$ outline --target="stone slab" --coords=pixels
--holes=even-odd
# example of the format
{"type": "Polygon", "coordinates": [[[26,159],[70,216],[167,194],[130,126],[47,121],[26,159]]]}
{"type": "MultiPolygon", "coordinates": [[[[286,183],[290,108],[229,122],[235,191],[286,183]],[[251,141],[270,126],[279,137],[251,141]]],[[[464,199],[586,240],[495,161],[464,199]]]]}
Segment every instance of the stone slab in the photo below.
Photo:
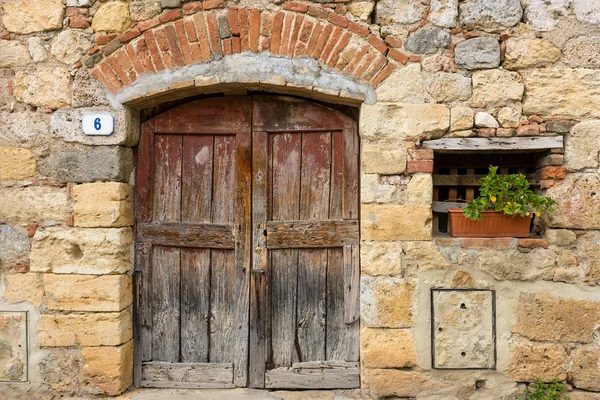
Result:
{"type": "Polygon", "coordinates": [[[19,311],[0,311],[0,381],[7,382],[27,382],[28,378],[27,373],[28,369],[27,365],[28,361],[27,352],[27,313],[19,311]]]}

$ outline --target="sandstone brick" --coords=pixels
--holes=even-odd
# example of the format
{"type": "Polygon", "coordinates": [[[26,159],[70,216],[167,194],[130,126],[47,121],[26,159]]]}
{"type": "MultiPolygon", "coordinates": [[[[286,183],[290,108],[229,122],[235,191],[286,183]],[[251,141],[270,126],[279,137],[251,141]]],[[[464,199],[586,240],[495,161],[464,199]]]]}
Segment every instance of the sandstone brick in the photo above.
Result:
{"type": "Polygon", "coordinates": [[[466,249],[509,249],[513,238],[507,237],[501,238],[460,238],[460,247],[466,249]]]}
{"type": "Polygon", "coordinates": [[[573,231],[564,229],[547,229],[545,233],[546,241],[547,239],[548,244],[552,245],[563,246],[568,246],[575,242],[577,238],[576,234],[573,231]]]}
{"type": "Polygon", "coordinates": [[[429,174],[417,174],[412,176],[410,181],[407,186],[407,196],[408,202],[412,204],[425,205],[431,205],[433,196],[433,189],[432,176],[429,174]]]}
{"type": "Polygon", "coordinates": [[[521,76],[517,73],[499,69],[486,70],[474,72],[472,77],[473,83],[473,96],[472,101],[476,103],[481,103],[499,105],[503,105],[511,101],[521,101],[524,91],[524,87],[521,76]]]}
{"type": "Polygon", "coordinates": [[[4,26],[8,31],[20,34],[27,34],[37,32],[61,29],[65,10],[65,6],[61,0],[20,0],[12,2],[4,2],[2,5],[4,12],[2,19],[4,26]]]}
{"type": "Polygon", "coordinates": [[[36,175],[36,162],[31,151],[26,149],[9,147],[0,147],[0,160],[3,160],[0,164],[0,180],[22,180],[36,175]]]}
{"type": "Polygon", "coordinates": [[[396,204],[404,202],[406,194],[405,186],[383,182],[379,174],[363,174],[361,177],[361,186],[360,190],[361,196],[361,201],[363,204],[374,203],[396,203],[396,204]]]}
{"type": "Polygon", "coordinates": [[[396,69],[377,89],[377,101],[382,102],[422,103],[430,103],[434,101],[427,91],[424,78],[421,72],[421,64],[412,64],[402,68],[396,69]]]}
{"type": "Polygon", "coordinates": [[[101,4],[100,6],[94,15],[92,22],[92,27],[94,31],[117,32],[122,32],[131,26],[132,22],[130,18],[129,7],[127,3],[116,1],[112,1],[101,4]]]}
{"type": "Polygon", "coordinates": [[[361,279],[361,316],[362,322],[365,327],[378,328],[407,328],[413,326],[414,322],[413,297],[416,286],[413,281],[397,277],[373,277],[363,276],[361,279]]]}
{"type": "Polygon", "coordinates": [[[506,371],[507,374],[517,381],[532,382],[536,377],[540,377],[544,382],[549,382],[554,379],[565,380],[567,376],[566,372],[568,360],[564,346],[559,344],[543,343],[535,343],[527,341],[519,341],[511,346],[511,359],[506,371]]]}
{"type": "Polygon", "coordinates": [[[112,347],[83,347],[82,354],[85,364],[83,367],[83,381],[98,389],[102,393],[112,396],[121,394],[131,385],[133,376],[133,341],[130,341],[120,346],[112,347]]]}
{"type": "Polygon", "coordinates": [[[126,309],[120,312],[80,314],[45,314],[41,316],[38,325],[38,337],[40,346],[45,347],[90,346],[116,346],[130,341],[132,337],[131,315],[130,310],[126,309]]]}
{"type": "Polygon", "coordinates": [[[380,205],[363,205],[361,209],[361,238],[364,240],[431,240],[431,220],[432,218],[431,207],[427,206],[380,205]]]}
{"type": "Polygon", "coordinates": [[[71,105],[71,77],[68,71],[62,68],[43,67],[32,72],[24,71],[17,71],[14,83],[14,96],[21,101],[39,107],[46,107],[51,109],[55,109],[71,105]]]}
{"type": "Polygon", "coordinates": [[[133,223],[133,197],[131,185],[123,183],[113,182],[105,182],[101,183],[91,183],[73,186],[73,199],[75,200],[74,211],[74,218],[75,226],[82,227],[118,227],[131,226],[133,223]]]}
{"type": "Polygon", "coordinates": [[[16,41],[0,40],[0,68],[16,68],[23,67],[32,62],[32,60],[29,53],[28,48],[16,41]]]}
{"type": "Polygon", "coordinates": [[[0,224],[0,250],[0,270],[6,271],[19,263],[28,263],[28,259],[30,247],[28,235],[24,229],[3,224],[0,224]]]}
{"type": "Polygon", "coordinates": [[[416,366],[416,352],[412,332],[408,329],[385,329],[363,328],[360,333],[361,345],[361,357],[364,368],[411,368],[416,366]]]}
{"type": "Polygon", "coordinates": [[[45,272],[83,274],[95,274],[122,273],[130,271],[131,267],[130,255],[132,240],[133,242],[131,228],[57,228],[38,229],[32,241],[32,249],[30,257],[30,271],[45,272]]]}
{"type": "Polygon", "coordinates": [[[506,46],[505,57],[503,67],[509,70],[514,70],[532,67],[543,67],[558,61],[561,57],[561,51],[556,46],[546,39],[541,39],[537,38],[533,39],[525,38],[510,38],[505,42],[506,46]]]}
{"type": "Polygon", "coordinates": [[[472,94],[471,82],[471,78],[460,74],[452,73],[441,72],[431,75],[427,80],[427,87],[430,94],[439,102],[451,102],[470,99],[472,94]]]}
{"type": "Polygon", "coordinates": [[[572,171],[587,168],[597,168],[599,164],[600,142],[600,135],[598,135],[600,127],[600,121],[596,120],[582,122],[573,127],[570,133],[565,136],[565,166],[572,171]]]}
{"type": "Polygon", "coordinates": [[[36,307],[40,307],[42,304],[44,293],[44,288],[38,274],[32,273],[19,273],[6,276],[6,290],[4,293],[4,300],[11,302],[17,302],[26,301],[31,303],[36,307]]]}
{"type": "Polygon", "coordinates": [[[392,396],[397,397],[416,397],[422,392],[435,388],[436,384],[422,372],[390,369],[370,369],[364,371],[366,376],[364,377],[367,386],[377,398],[388,398],[392,396]]]}
{"type": "MultiPolygon", "coordinates": [[[[27,316],[25,312],[13,311],[0,312],[0,342],[2,345],[2,354],[0,357],[0,377],[6,387],[11,382],[26,383],[28,379],[27,373],[28,369],[28,356],[27,345],[28,341],[27,334],[27,316]]],[[[8,393],[14,393],[14,388],[8,393]]]]}
{"type": "Polygon", "coordinates": [[[587,343],[591,343],[595,332],[600,321],[600,302],[588,300],[575,300],[553,296],[546,292],[539,293],[521,294],[515,309],[515,324],[511,331],[531,340],[540,341],[553,341],[587,343]]]}
{"type": "Polygon", "coordinates": [[[47,310],[68,311],[120,311],[132,304],[132,280],[130,275],[105,275],[101,276],[87,275],[68,275],[44,274],[44,287],[47,298],[47,310]]]}
{"type": "Polygon", "coordinates": [[[379,142],[364,142],[362,148],[362,170],[364,173],[387,174],[400,174],[406,172],[406,163],[407,157],[405,149],[394,142],[379,142]]]}
{"type": "Polygon", "coordinates": [[[474,123],[474,116],[475,114],[472,108],[468,107],[462,107],[458,106],[451,109],[451,114],[450,131],[462,131],[467,130],[472,128],[474,123]]]}
{"type": "Polygon", "coordinates": [[[597,193],[600,193],[600,178],[595,174],[578,174],[575,173],[567,175],[562,183],[548,189],[547,194],[558,203],[554,208],[556,213],[547,215],[551,227],[556,228],[579,229],[600,229],[600,202],[597,201],[597,193]]]}
{"type": "Polygon", "coordinates": [[[52,221],[60,223],[66,221],[66,216],[70,209],[66,194],[66,188],[61,188],[45,186],[30,186],[28,187],[0,187],[0,222],[25,225],[30,222],[35,222],[52,221]]]}
{"type": "Polygon", "coordinates": [[[403,250],[400,242],[365,242],[360,245],[361,259],[361,273],[365,275],[381,276],[382,275],[401,275],[404,271],[402,260],[403,256],[403,250]]]}
{"type": "Polygon", "coordinates": [[[600,357],[600,348],[598,344],[592,345],[585,345],[577,348],[571,352],[570,357],[573,363],[571,374],[573,384],[576,388],[593,391],[600,391],[600,367],[599,363],[600,357]]]}

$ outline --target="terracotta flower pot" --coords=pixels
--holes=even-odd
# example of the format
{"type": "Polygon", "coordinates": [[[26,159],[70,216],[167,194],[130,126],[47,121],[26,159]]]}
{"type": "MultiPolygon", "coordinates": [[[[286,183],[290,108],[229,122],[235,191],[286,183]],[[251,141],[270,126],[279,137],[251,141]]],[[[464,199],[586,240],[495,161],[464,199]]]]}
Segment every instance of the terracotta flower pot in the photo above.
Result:
{"type": "Polygon", "coordinates": [[[448,209],[449,230],[452,237],[528,237],[529,233],[532,216],[524,217],[516,215],[506,215],[502,212],[486,211],[482,211],[482,219],[478,221],[469,219],[463,214],[462,209],[448,209]]]}

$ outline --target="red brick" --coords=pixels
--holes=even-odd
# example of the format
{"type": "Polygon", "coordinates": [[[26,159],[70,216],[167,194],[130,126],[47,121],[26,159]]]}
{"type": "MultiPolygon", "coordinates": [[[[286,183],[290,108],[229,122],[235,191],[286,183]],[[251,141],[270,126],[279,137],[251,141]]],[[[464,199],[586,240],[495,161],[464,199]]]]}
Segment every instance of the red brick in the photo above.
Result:
{"type": "Polygon", "coordinates": [[[494,137],[496,134],[496,129],[494,128],[479,128],[479,137],[494,137]]]}
{"type": "Polygon", "coordinates": [[[261,14],[260,10],[250,10],[250,28],[249,37],[250,51],[254,52],[258,52],[258,43],[260,34],[261,24],[261,14]]]}
{"type": "Polygon", "coordinates": [[[371,45],[379,51],[385,54],[385,53],[388,49],[388,48],[383,41],[379,38],[373,35],[370,35],[367,40],[371,45]]]}
{"type": "Polygon", "coordinates": [[[196,1],[198,2],[193,2],[184,4],[182,8],[182,10],[183,14],[187,15],[194,14],[200,11],[202,11],[203,7],[203,5],[201,1],[196,1]]]}
{"type": "Polygon", "coordinates": [[[135,43],[135,49],[138,56],[144,66],[145,72],[150,73],[155,72],[155,69],[153,65],[149,50],[146,44],[145,38],[136,42],[135,43]]]}
{"type": "Polygon", "coordinates": [[[159,49],[156,42],[153,32],[148,30],[144,32],[144,39],[148,49],[150,57],[157,72],[165,69],[165,66],[162,60],[159,49]]]}
{"type": "Polygon", "coordinates": [[[330,12],[326,11],[322,6],[318,5],[311,4],[310,6],[309,4],[308,14],[318,19],[327,19],[330,13],[330,12]]]}
{"type": "Polygon", "coordinates": [[[357,24],[353,22],[349,22],[348,29],[352,32],[362,37],[365,37],[369,35],[369,31],[368,29],[357,24]]]}
{"type": "Polygon", "coordinates": [[[517,129],[517,133],[516,131],[517,136],[538,136],[540,132],[540,128],[538,124],[536,123],[531,123],[527,125],[522,125],[518,128],[517,129]]]}
{"type": "Polygon", "coordinates": [[[108,44],[110,41],[117,37],[117,35],[113,34],[96,34],[95,38],[96,42],[96,44],[101,46],[104,45],[108,44]]]}
{"type": "Polygon", "coordinates": [[[73,213],[68,213],[66,217],[66,225],[70,227],[73,227],[74,225],[74,217],[73,213]]]}
{"type": "Polygon", "coordinates": [[[175,29],[177,36],[178,42],[183,55],[185,64],[188,65],[194,64],[186,35],[183,21],[180,20],[175,23],[175,29]]]}
{"type": "Polygon", "coordinates": [[[369,82],[370,81],[374,78],[379,71],[386,65],[387,61],[386,57],[381,54],[380,54],[376,56],[375,60],[362,76],[361,79],[369,82]]]}
{"type": "Polygon", "coordinates": [[[270,36],[271,34],[273,23],[273,16],[271,13],[267,12],[262,12],[261,15],[262,24],[261,25],[261,35],[266,36],[270,36]]]}
{"type": "Polygon", "coordinates": [[[268,37],[263,37],[261,41],[261,51],[268,51],[270,47],[270,37],[266,36],[268,37]]]}
{"type": "Polygon", "coordinates": [[[270,39],[270,54],[279,54],[279,51],[281,43],[281,36],[283,28],[283,24],[285,15],[284,12],[279,12],[274,15],[273,21],[272,32],[270,39]]]}
{"type": "Polygon", "coordinates": [[[240,32],[239,33],[238,13],[238,9],[236,8],[231,8],[229,9],[228,10],[228,21],[230,30],[233,36],[238,36],[240,32]]]}
{"type": "Polygon", "coordinates": [[[330,14],[328,19],[330,22],[343,28],[347,28],[349,24],[349,21],[344,17],[338,14],[334,13],[333,13],[331,14],[330,14]]]}
{"type": "Polygon", "coordinates": [[[202,61],[202,57],[201,50],[200,46],[198,42],[193,42],[195,43],[190,43],[190,50],[193,61],[193,63],[201,63],[202,61]]]}
{"type": "Polygon", "coordinates": [[[181,18],[182,14],[181,10],[177,9],[172,9],[172,10],[164,12],[159,16],[159,20],[163,23],[164,23],[176,20],[181,18]]]}
{"type": "Polygon", "coordinates": [[[376,87],[382,82],[397,68],[396,64],[389,62],[388,63],[371,82],[372,87],[376,87]]]}
{"type": "Polygon", "coordinates": [[[239,37],[233,37],[232,40],[232,49],[233,53],[239,53],[241,52],[241,48],[240,39],[239,37]]]}
{"type": "Polygon", "coordinates": [[[327,65],[329,68],[333,68],[337,63],[339,59],[340,55],[339,55],[342,50],[346,48],[349,43],[351,38],[351,34],[349,32],[345,32],[341,39],[340,39],[338,43],[333,50],[332,54],[327,65]]]}
{"type": "Polygon", "coordinates": [[[29,264],[23,263],[18,263],[12,268],[13,270],[14,271],[18,273],[25,273],[29,272],[30,269],[29,264]]]}
{"type": "Polygon", "coordinates": [[[244,8],[243,9],[239,9],[238,13],[238,17],[240,29],[240,37],[241,51],[249,51],[249,29],[250,31],[249,10],[244,8]]]}
{"type": "Polygon", "coordinates": [[[27,229],[27,233],[29,237],[33,237],[37,230],[38,226],[38,224],[36,223],[29,223],[27,229]]]}
{"type": "Polygon", "coordinates": [[[514,132],[514,130],[509,128],[497,128],[496,131],[496,136],[499,137],[509,137],[513,136],[514,132]]]}
{"type": "Polygon", "coordinates": [[[470,107],[472,108],[483,109],[484,109],[488,106],[484,103],[474,103],[470,104],[470,107]]]}
{"type": "Polygon", "coordinates": [[[310,38],[310,35],[312,31],[314,24],[313,22],[309,20],[305,20],[299,35],[298,41],[303,43],[307,43],[310,38]]]}
{"type": "Polygon", "coordinates": [[[116,74],[106,60],[105,62],[100,63],[99,67],[103,74],[105,78],[105,82],[108,81],[112,87],[114,92],[120,90],[123,86],[123,85],[116,74]]]}
{"type": "Polygon", "coordinates": [[[536,115],[532,115],[528,117],[528,119],[530,122],[534,122],[540,124],[544,122],[544,119],[541,117],[536,115]]]}
{"type": "MultiPolygon", "coordinates": [[[[97,68],[95,68],[91,69],[90,73],[97,81],[105,86],[110,91],[114,93],[118,90],[112,85],[112,84],[105,76],[100,69],[99,65],[97,68]]],[[[9,90],[9,94],[13,94],[11,92],[11,87],[10,83],[13,81],[9,81],[9,90]]]]}
{"type": "Polygon", "coordinates": [[[232,53],[232,42],[231,44],[232,39],[230,38],[225,38],[227,39],[223,39],[223,51],[224,55],[231,55],[232,53]]]}
{"type": "Polygon", "coordinates": [[[294,23],[294,25],[289,44],[287,53],[288,57],[293,57],[296,47],[298,40],[299,33],[304,17],[303,15],[296,15],[294,23]]]}
{"type": "Polygon", "coordinates": [[[412,160],[433,160],[434,158],[434,154],[432,149],[410,149],[408,152],[412,160]]]}
{"type": "Polygon", "coordinates": [[[198,41],[198,39],[193,21],[190,19],[185,19],[184,24],[185,30],[188,41],[193,43],[198,41]]]}
{"type": "Polygon", "coordinates": [[[460,247],[466,249],[506,249],[510,248],[511,242],[513,238],[509,237],[502,237],[498,238],[460,238],[460,247]]]}
{"type": "Polygon", "coordinates": [[[398,48],[402,47],[402,40],[392,35],[388,35],[385,39],[385,43],[390,47],[398,48]]]}
{"type": "Polygon", "coordinates": [[[144,67],[137,54],[134,48],[131,44],[127,44],[124,48],[136,71],[138,75],[142,74],[146,72],[144,67]]]}
{"type": "Polygon", "coordinates": [[[76,29],[85,29],[89,28],[90,25],[86,18],[82,17],[70,17],[68,26],[71,28],[76,29]]]}
{"type": "Polygon", "coordinates": [[[342,29],[338,27],[335,27],[330,38],[327,43],[321,55],[321,61],[326,63],[333,50],[335,46],[339,40],[342,34],[342,29]]]}
{"type": "Polygon", "coordinates": [[[521,238],[523,239],[518,239],[517,243],[517,247],[528,248],[532,249],[535,248],[542,248],[546,249],[548,248],[548,244],[547,240],[538,238],[521,238]]]}
{"type": "Polygon", "coordinates": [[[564,156],[561,154],[549,154],[540,159],[536,162],[536,167],[553,166],[559,166],[563,165],[564,161],[564,156]]]}
{"type": "Polygon", "coordinates": [[[422,57],[417,55],[411,54],[408,58],[410,62],[420,63],[422,61],[422,57]]]}
{"type": "Polygon", "coordinates": [[[286,14],[284,21],[282,33],[281,38],[281,42],[278,54],[286,55],[288,50],[292,27],[294,19],[294,14],[286,14]]]}
{"type": "Polygon", "coordinates": [[[466,39],[478,37],[480,36],[480,33],[477,31],[464,31],[463,34],[466,39]]]}
{"type": "Polygon", "coordinates": [[[388,56],[404,65],[408,62],[409,57],[404,53],[398,50],[394,49],[390,49],[387,54],[388,56]]]}
{"type": "Polygon", "coordinates": [[[206,18],[208,30],[208,37],[210,41],[210,45],[211,47],[212,53],[221,56],[222,52],[219,33],[218,34],[216,15],[212,13],[206,15],[206,18]]]}
{"type": "Polygon", "coordinates": [[[317,22],[314,27],[311,34],[310,39],[304,50],[305,51],[298,52],[297,55],[310,55],[310,51],[315,47],[320,35],[321,35],[323,29],[323,25],[319,22],[317,22]]]}
{"type": "Polygon", "coordinates": [[[83,16],[85,17],[89,15],[89,11],[87,8],[73,7],[67,7],[66,10],[66,16],[68,17],[83,16]]]}
{"type": "Polygon", "coordinates": [[[374,51],[370,50],[359,65],[354,71],[352,75],[357,78],[360,78],[372,64],[378,54],[374,51]]]}
{"type": "Polygon", "coordinates": [[[119,40],[123,43],[127,43],[133,39],[141,35],[141,33],[137,27],[133,27],[119,35],[119,40]]]}
{"type": "Polygon", "coordinates": [[[169,44],[164,28],[162,28],[162,29],[154,31],[154,35],[159,49],[163,52],[167,52],[169,49],[169,44]]]}
{"type": "Polygon", "coordinates": [[[410,175],[410,173],[433,173],[433,160],[412,160],[407,162],[407,171],[410,175]]]}
{"type": "Polygon", "coordinates": [[[353,58],[346,67],[344,71],[350,74],[352,74],[356,68],[362,60],[367,53],[368,51],[368,45],[364,45],[355,55],[353,58]]]}
{"type": "Polygon", "coordinates": [[[203,5],[203,9],[205,10],[209,10],[217,8],[224,8],[225,6],[225,1],[223,0],[204,0],[203,5]]]}
{"type": "Polygon", "coordinates": [[[540,169],[536,171],[535,177],[538,181],[542,180],[553,179],[564,179],[566,175],[566,168],[561,166],[548,166],[540,169]]]}
{"type": "Polygon", "coordinates": [[[552,187],[556,185],[558,182],[554,180],[542,180],[538,182],[540,186],[539,185],[540,189],[544,190],[552,187]]]}
{"type": "Polygon", "coordinates": [[[134,66],[123,48],[116,52],[107,60],[110,65],[125,86],[132,84],[136,80],[137,76],[134,70],[134,66]]]}
{"type": "Polygon", "coordinates": [[[198,13],[194,15],[193,20],[195,25],[198,38],[198,43],[200,44],[202,60],[204,62],[208,62],[211,58],[211,53],[210,46],[208,38],[208,34],[206,26],[204,14],[202,13],[198,13]]]}
{"type": "Polygon", "coordinates": [[[286,10],[304,13],[307,13],[309,9],[309,5],[307,4],[300,3],[296,2],[285,2],[283,6],[284,9],[286,10]]]}
{"type": "MultiPolygon", "coordinates": [[[[315,59],[319,59],[330,37],[333,30],[334,26],[330,24],[326,24],[324,28],[320,35],[314,48],[310,56],[315,59]]],[[[309,46],[310,50],[310,44],[309,46]]]]}
{"type": "Polygon", "coordinates": [[[153,18],[155,19],[151,19],[139,22],[136,27],[142,32],[160,25],[160,20],[157,18],[153,18]]]}

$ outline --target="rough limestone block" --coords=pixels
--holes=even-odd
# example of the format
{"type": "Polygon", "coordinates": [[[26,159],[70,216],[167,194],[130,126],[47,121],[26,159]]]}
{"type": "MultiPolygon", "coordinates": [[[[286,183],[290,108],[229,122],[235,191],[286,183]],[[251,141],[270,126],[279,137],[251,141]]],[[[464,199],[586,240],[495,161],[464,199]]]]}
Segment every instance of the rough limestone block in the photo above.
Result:
{"type": "Polygon", "coordinates": [[[523,13],[520,0],[469,0],[459,4],[459,17],[461,26],[469,30],[482,30],[488,32],[500,32],[509,27],[515,26],[521,19],[523,13]]]}
{"type": "Polygon", "coordinates": [[[503,64],[503,68],[510,70],[515,70],[533,67],[544,67],[561,59],[561,51],[556,46],[546,39],[514,38],[509,38],[506,42],[505,58],[503,64]]]}
{"type": "Polygon", "coordinates": [[[409,184],[408,182],[407,189],[408,203],[412,204],[421,205],[431,205],[432,201],[433,193],[433,189],[432,176],[429,174],[416,174],[411,177],[409,184]]]}
{"type": "Polygon", "coordinates": [[[46,347],[89,346],[116,346],[130,341],[132,337],[131,314],[128,308],[120,312],[105,313],[73,314],[45,314],[41,316],[38,325],[38,338],[40,346],[46,347]]]}
{"type": "Polygon", "coordinates": [[[600,70],[586,69],[551,68],[545,69],[534,69],[522,71],[526,95],[523,102],[523,110],[526,115],[536,114],[542,116],[560,116],[571,117],[575,119],[586,118],[600,118],[600,70]]]}
{"type": "Polygon", "coordinates": [[[131,185],[125,183],[111,182],[101,182],[97,183],[89,183],[74,186],[72,190],[73,199],[75,200],[74,211],[74,225],[80,227],[120,227],[131,226],[133,223],[133,191],[131,185]]]}
{"type": "MultiPolygon", "coordinates": [[[[2,133],[0,136],[0,146],[17,147],[30,148],[34,146],[40,146],[47,142],[50,137],[49,132],[49,125],[50,115],[46,114],[29,111],[17,112],[0,111],[0,130],[2,133]]],[[[0,92],[0,105],[2,95],[0,92]]]]}
{"type": "Polygon", "coordinates": [[[396,69],[376,90],[377,97],[377,101],[382,102],[417,103],[433,103],[434,100],[427,92],[424,79],[421,70],[421,65],[417,63],[410,64],[405,67],[396,69]]]}
{"type": "Polygon", "coordinates": [[[573,0],[573,6],[576,18],[580,21],[596,25],[600,25],[600,5],[598,2],[586,0],[573,0]]]}
{"type": "Polygon", "coordinates": [[[133,168],[133,154],[131,148],[121,147],[106,147],[108,146],[98,147],[79,146],[60,149],[53,152],[46,158],[39,162],[38,169],[41,174],[57,181],[75,182],[114,181],[128,182],[133,168]]]}
{"type": "Polygon", "coordinates": [[[473,102],[491,105],[504,105],[508,102],[513,101],[521,102],[524,91],[524,87],[521,76],[517,73],[499,69],[486,70],[474,72],[472,77],[473,87],[473,102]]]}
{"type": "Polygon", "coordinates": [[[58,392],[69,392],[74,393],[82,389],[82,368],[83,362],[80,348],[72,348],[50,347],[43,350],[39,363],[41,381],[45,384],[52,390],[58,392]]]}
{"type": "Polygon", "coordinates": [[[27,331],[27,312],[10,311],[8,312],[0,312],[0,381],[9,382],[27,382],[28,378],[27,331]]]}
{"type": "Polygon", "coordinates": [[[521,118],[521,114],[520,107],[514,105],[510,107],[503,107],[498,110],[497,119],[501,126],[505,128],[517,128],[520,126],[521,118]]]}
{"type": "Polygon", "coordinates": [[[30,271],[45,272],[102,275],[112,273],[125,273],[131,270],[130,252],[133,240],[131,228],[56,228],[38,229],[33,238],[30,259],[30,271]]]}
{"type": "Polygon", "coordinates": [[[27,261],[30,248],[29,238],[26,231],[18,227],[14,227],[9,225],[0,224],[0,250],[0,269],[5,271],[17,263],[27,261]]]}
{"type": "Polygon", "coordinates": [[[401,174],[406,171],[407,155],[405,149],[395,142],[364,142],[362,148],[362,170],[364,173],[377,174],[401,174]]]}
{"type": "Polygon", "coordinates": [[[559,203],[554,208],[556,213],[547,215],[550,226],[554,228],[581,229],[600,229],[600,203],[598,200],[598,193],[600,193],[600,177],[595,173],[573,173],[567,175],[564,181],[560,184],[548,189],[546,194],[559,203]]]}
{"type": "Polygon", "coordinates": [[[433,343],[434,367],[442,369],[449,368],[495,368],[495,334],[494,330],[495,308],[495,294],[489,290],[471,290],[467,291],[449,290],[432,290],[433,343]]]}
{"type": "Polygon", "coordinates": [[[50,126],[52,135],[63,138],[66,142],[76,142],[88,145],[113,145],[132,146],[136,145],[139,139],[139,113],[132,112],[130,109],[122,110],[114,110],[107,108],[88,108],[84,109],[59,110],[53,113],[50,122],[50,126]],[[84,134],[81,127],[81,122],[84,114],[93,112],[105,113],[109,113],[113,115],[114,119],[114,132],[108,136],[89,136],[84,134]]]}
{"type": "Polygon", "coordinates": [[[428,29],[422,29],[417,31],[409,36],[405,43],[405,48],[410,51],[417,54],[429,54],[434,53],[439,49],[445,49],[449,48],[452,41],[452,39],[449,33],[439,28],[430,28],[428,29]]]}
{"type": "Polygon", "coordinates": [[[469,107],[462,107],[458,106],[451,109],[451,115],[450,130],[453,132],[458,131],[462,131],[467,130],[472,128],[474,124],[474,117],[475,113],[473,109],[469,107]]]}
{"type": "Polygon", "coordinates": [[[150,19],[161,13],[162,9],[160,0],[131,0],[129,7],[131,18],[135,21],[142,21],[150,19]]]}
{"type": "Polygon", "coordinates": [[[361,320],[364,326],[374,328],[408,328],[413,326],[414,322],[413,298],[416,285],[413,281],[398,277],[371,277],[362,275],[361,280],[361,320]]]}
{"type": "Polygon", "coordinates": [[[403,242],[403,264],[407,269],[414,270],[428,270],[432,269],[447,270],[453,266],[457,262],[455,254],[450,253],[447,249],[437,246],[434,242],[428,241],[410,241],[406,242],[403,242]]]}
{"type": "Polygon", "coordinates": [[[375,22],[380,25],[411,24],[420,21],[425,13],[426,9],[426,5],[421,2],[409,0],[382,0],[377,2],[375,10],[376,19],[375,22]]]}
{"type": "Polygon", "coordinates": [[[129,6],[127,3],[116,1],[111,1],[101,4],[100,6],[94,15],[92,22],[92,28],[94,31],[121,32],[126,30],[132,23],[129,12],[129,6]]]}
{"type": "Polygon", "coordinates": [[[533,341],[592,343],[594,339],[594,335],[600,323],[600,302],[588,300],[577,300],[553,296],[548,292],[521,294],[515,309],[515,323],[511,331],[533,341]]]}
{"type": "Polygon", "coordinates": [[[66,275],[44,274],[44,287],[47,298],[47,309],[61,311],[120,311],[132,304],[132,280],[130,275],[105,275],[101,276],[89,275],[66,275]]]}
{"type": "Polygon", "coordinates": [[[545,232],[545,237],[549,245],[568,246],[574,243],[577,239],[577,235],[573,231],[564,229],[547,229],[545,232]]]}
{"type": "Polygon", "coordinates": [[[405,398],[411,397],[415,398],[421,393],[428,390],[434,389],[436,385],[432,379],[421,372],[416,371],[392,369],[365,369],[363,378],[366,385],[377,398],[392,398],[396,397],[405,398]]]}
{"type": "Polygon", "coordinates": [[[34,222],[45,222],[64,223],[68,214],[71,210],[67,197],[66,188],[46,186],[30,186],[26,187],[0,187],[0,223],[16,224],[23,225],[34,222]]]}
{"type": "Polygon", "coordinates": [[[469,39],[458,43],[455,48],[455,62],[458,67],[469,70],[495,68],[499,66],[500,62],[500,47],[498,42],[495,38],[489,37],[476,37],[478,38],[469,39]]]}
{"type": "Polygon", "coordinates": [[[93,35],[77,30],[67,30],[60,32],[52,42],[51,47],[51,54],[58,60],[67,64],[74,64],[94,46],[94,39],[93,35]]]}
{"type": "Polygon", "coordinates": [[[432,75],[427,79],[427,88],[432,97],[437,101],[446,103],[463,100],[470,100],[472,93],[471,82],[471,78],[455,73],[450,73],[440,72],[432,75]]]}
{"type": "Polygon", "coordinates": [[[19,34],[27,34],[37,32],[52,30],[61,29],[64,15],[65,6],[61,0],[18,0],[11,2],[3,2],[2,7],[4,11],[2,18],[2,22],[7,30],[19,34]]]}
{"type": "Polygon", "coordinates": [[[19,70],[16,74],[14,84],[14,95],[18,100],[34,106],[55,109],[71,105],[71,75],[66,69],[60,68],[43,67],[30,72],[19,70]]]}
{"type": "Polygon", "coordinates": [[[551,31],[558,25],[560,15],[567,15],[570,2],[563,0],[530,0],[525,3],[525,19],[535,31],[551,31]]]}
{"type": "Polygon", "coordinates": [[[0,40],[0,68],[8,68],[23,67],[32,62],[28,49],[25,46],[16,41],[0,40]]]}
{"type": "Polygon", "coordinates": [[[26,301],[37,307],[41,307],[44,294],[44,288],[38,274],[34,273],[17,273],[17,274],[6,275],[6,290],[4,293],[4,299],[9,302],[19,302],[26,301]]]}
{"type": "Polygon", "coordinates": [[[404,271],[402,260],[403,258],[403,250],[400,242],[386,242],[364,241],[360,245],[361,259],[361,273],[364,275],[381,276],[390,275],[388,276],[401,275],[404,271]]]}
{"type": "Polygon", "coordinates": [[[426,136],[428,138],[439,138],[445,133],[449,126],[450,114],[448,107],[442,104],[415,104],[393,103],[379,103],[372,105],[365,105],[361,106],[360,127],[361,136],[366,137],[375,137],[397,139],[426,136]]]}
{"type": "MultiPolygon", "coordinates": [[[[108,104],[104,87],[84,69],[80,69],[75,73],[72,88],[72,107],[91,107],[104,105],[108,104]]],[[[135,114],[130,117],[135,118],[139,117],[139,114],[135,114]]]]}
{"type": "Polygon", "coordinates": [[[566,380],[566,370],[568,363],[568,359],[564,346],[560,344],[548,343],[535,343],[524,340],[520,340],[510,346],[511,358],[506,373],[515,380],[521,382],[531,382],[537,377],[541,378],[544,382],[549,382],[555,379],[566,380]]]}
{"type": "Polygon", "coordinates": [[[361,349],[361,357],[363,366],[367,368],[411,368],[416,366],[416,354],[415,345],[411,329],[385,329],[363,328],[360,333],[361,349]]]}
{"type": "Polygon", "coordinates": [[[458,10],[458,0],[431,0],[430,7],[429,20],[435,25],[441,27],[449,28],[453,28],[457,26],[458,10]]]}
{"type": "Polygon", "coordinates": [[[82,354],[85,364],[83,368],[83,380],[102,392],[111,396],[118,395],[124,391],[131,385],[133,377],[133,341],[129,341],[121,346],[111,347],[83,347],[82,354]]]}
{"type": "Polygon", "coordinates": [[[380,175],[376,174],[363,174],[361,177],[361,195],[360,199],[363,204],[374,203],[403,203],[406,196],[405,186],[390,184],[381,181],[380,175]]]}
{"type": "Polygon", "coordinates": [[[570,357],[573,363],[572,372],[574,386],[578,388],[595,392],[600,391],[600,367],[599,363],[600,357],[600,348],[597,343],[593,345],[586,345],[579,347],[572,351],[570,357]]]}
{"type": "Polygon", "coordinates": [[[573,171],[588,168],[598,168],[599,164],[600,142],[600,121],[596,120],[582,122],[573,127],[570,133],[565,136],[565,165],[569,171],[573,171]]]}
{"type": "Polygon", "coordinates": [[[415,206],[395,205],[380,205],[370,204],[361,206],[361,238],[364,240],[431,240],[431,224],[432,214],[430,206],[414,205],[415,206]]]}
{"type": "Polygon", "coordinates": [[[36,172],[36,162],[31,151],[23,148],[5,147],[0,147],[0,180],[20,180],[35,176],[36,172]]]}

